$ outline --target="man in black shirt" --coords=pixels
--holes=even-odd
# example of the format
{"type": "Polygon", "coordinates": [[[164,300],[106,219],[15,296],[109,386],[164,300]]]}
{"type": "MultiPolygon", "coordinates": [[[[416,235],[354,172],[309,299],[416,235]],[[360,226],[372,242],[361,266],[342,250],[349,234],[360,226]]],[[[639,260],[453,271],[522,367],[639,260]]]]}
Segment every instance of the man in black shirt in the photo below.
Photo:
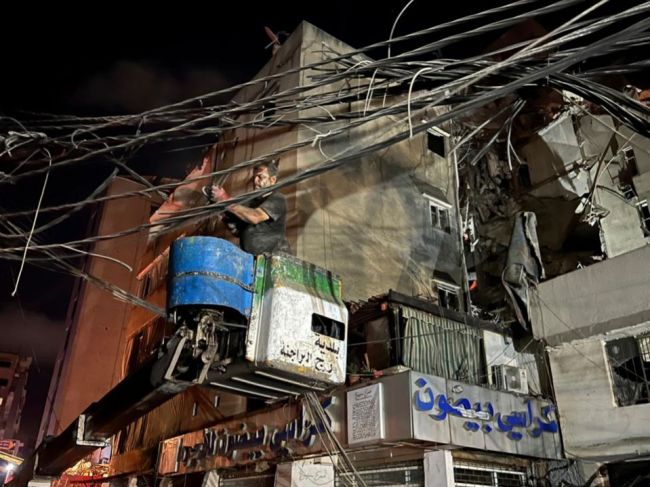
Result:
{"type": "MultiPolygon", "coordinates": [[[[263,253],[278,251],[289,252],[289,246],[285,236],[287,207],[285,196],[279,192],[263,195],[251,201],[248,206],[233,204],[228,207],[227,221],[235,224],[240,240],[240,247],[245,251],[255,255],[263,253]]],[[[263,163],[254,168],[253,181],[255,190],[271,186],[277,182],[278,168],[274,161],[263,163]]],[[[215,185],[211,189],[212,200],[223,201],[230,198],[222,187],[215,185]]]]}

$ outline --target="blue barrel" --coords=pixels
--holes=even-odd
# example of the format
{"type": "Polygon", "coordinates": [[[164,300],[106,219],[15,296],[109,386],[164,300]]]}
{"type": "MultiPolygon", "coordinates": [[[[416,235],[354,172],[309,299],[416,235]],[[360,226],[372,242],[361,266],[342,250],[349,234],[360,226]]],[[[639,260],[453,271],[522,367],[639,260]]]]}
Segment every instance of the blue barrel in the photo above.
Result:
{"type": "Polygon", "coordinates": [[[243,251],[229,242],[219,238],[203,236],[195,236],[176,240],[172,245],[169,263],[169,281],[167,299],[168,313],[180,306],[196,306],[230,308],[249,318],[252,304],[254,273],[254,256],[243,251]]]}

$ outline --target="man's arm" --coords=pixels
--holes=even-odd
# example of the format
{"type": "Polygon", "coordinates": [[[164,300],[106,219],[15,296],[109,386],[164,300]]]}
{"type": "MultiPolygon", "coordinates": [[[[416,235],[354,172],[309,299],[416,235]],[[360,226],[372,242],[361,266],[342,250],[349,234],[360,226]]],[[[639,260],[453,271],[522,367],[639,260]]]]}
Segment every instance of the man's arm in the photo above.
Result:
{"type": "MultiPolygon", "coordinates": [[[[252,208],[237,204],[230,205],[226,208],[228,212],[234,215],[244,222],[255,225],[271,219],[276,219],[275,214],[276,210],[275,205],[271,204],[268,200],[258,208],[252,208]],[[269,208],[264,208],[266,204],[269,208]]],[[[214,184],[211,188],[211,195],[213,200],[221,202],[230,199],[230,195],[220,186],[214,184]]]]}
{"type": "Polygon", "coordinates": [[[261,208],[251,208],[241,205],[237,204],[233,204],[229,206],[228,205],[227,210],[245,222],[255,225],[270,219],[269,215],[261,208]]]}

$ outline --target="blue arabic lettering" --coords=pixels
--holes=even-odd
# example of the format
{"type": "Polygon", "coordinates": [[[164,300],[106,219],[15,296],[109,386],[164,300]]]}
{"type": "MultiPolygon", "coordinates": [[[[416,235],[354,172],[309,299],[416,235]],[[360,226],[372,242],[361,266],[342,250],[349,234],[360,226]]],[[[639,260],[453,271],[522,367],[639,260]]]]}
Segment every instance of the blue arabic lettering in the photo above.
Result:
{"type": "Polygon", "coordinates": [[[530,433],[533,437],[537,438],[544,432],[557,433],[559,429],[557,421],[550,416],[555,412],[556,408],[555,405],[550,404],[542,408],[542,418],[535,418],[537,425],[530,433]]]}
{"type": "Polygon", "coordinates": [[[549,405],[542,408],[540,417],[535,417],[531,398],[525,401],[525,409],[521,411],[513,411],[509,414],[495,413],[493,404],[489,402],[482,404],[478,402],[472,404],[468,398],[462,397],[456,400],[441,393],[436,395],[425,378],[421,377],[414,382],[418,388],[414,394],[414,404],[416,410],[425,412],[430,411],[429,417],[437,421],[444,421],[449,416],[463,417],[473,421],[466,421],[463,425],[466,430],[473,432],[477,432],[481,430],[485,433],[493,432],[493,421],[495,421],[497,431],[505,433],[510,440],[517,441],[523,439],[524,434],[514,429],[525,429],[532,437],[537,438],[543,433],[557,433],[559,429],[558,424],[553,416],[555,405],[549,405]]]}
{"type": "Polygon", "coordinates": [[[507,437],[517,442],[523,438],[523,434],[519,432],[513,431],[513,428],[528,428],[531,424],[533,419],[532,402],[529,398],[526,402],[526,411],[514,411],[507,415],[497,414],[497,426],[500,431],[507,433],[507,437]]]}
{"type": "Polygon", "coordinates": [[[440,394],[437,398],[436,405],[440,411],[437,415],[432,413],[430,416],[437,420],[443,420],[449,415],[457,416],[462,417],[461,411],[457,408],[450,404],[447,398],[444,394],[440,394]]]}
{"type": "MultiPolygon", "coordinates": [[[[415,396],[415,405],[417,410],[422,411],[428,411],[432,409],[434,405],[434,395],[432,389],[429,387],[427,387],[424,392],[428,395],[429,401],[423,401],[420,397],[420,391],[416,391],[415,396]]],[[[427,383],[426,379],[420,378],[415,382],[420,388],[424,387],[427,383]]]]}

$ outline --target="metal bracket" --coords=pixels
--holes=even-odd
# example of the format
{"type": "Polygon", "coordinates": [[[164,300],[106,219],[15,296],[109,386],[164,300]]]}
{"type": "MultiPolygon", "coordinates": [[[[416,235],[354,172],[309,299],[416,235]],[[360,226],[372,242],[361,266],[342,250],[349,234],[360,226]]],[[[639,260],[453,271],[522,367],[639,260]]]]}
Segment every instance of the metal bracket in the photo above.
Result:
{"type": "Polygon", "coordinates": [[[171,360],[169,366],[166,371],[164,377],[165,380],[175,382],[174,373],[175,368],[179,358],[183,350],[183,348],[188,339],[188,338],[184,336],[179,341],[175,349],[171,360]]]}
{"type": "Polygon", "coordinates": [[[98,439],[86,438],[86,423],[89,418],[90,417],[82,413],[77,420],[76,440],[76,444],[82,446],[91,446],[101,448],[105,447],[109,445],[108,441],[104,439],[98,439]]]}

